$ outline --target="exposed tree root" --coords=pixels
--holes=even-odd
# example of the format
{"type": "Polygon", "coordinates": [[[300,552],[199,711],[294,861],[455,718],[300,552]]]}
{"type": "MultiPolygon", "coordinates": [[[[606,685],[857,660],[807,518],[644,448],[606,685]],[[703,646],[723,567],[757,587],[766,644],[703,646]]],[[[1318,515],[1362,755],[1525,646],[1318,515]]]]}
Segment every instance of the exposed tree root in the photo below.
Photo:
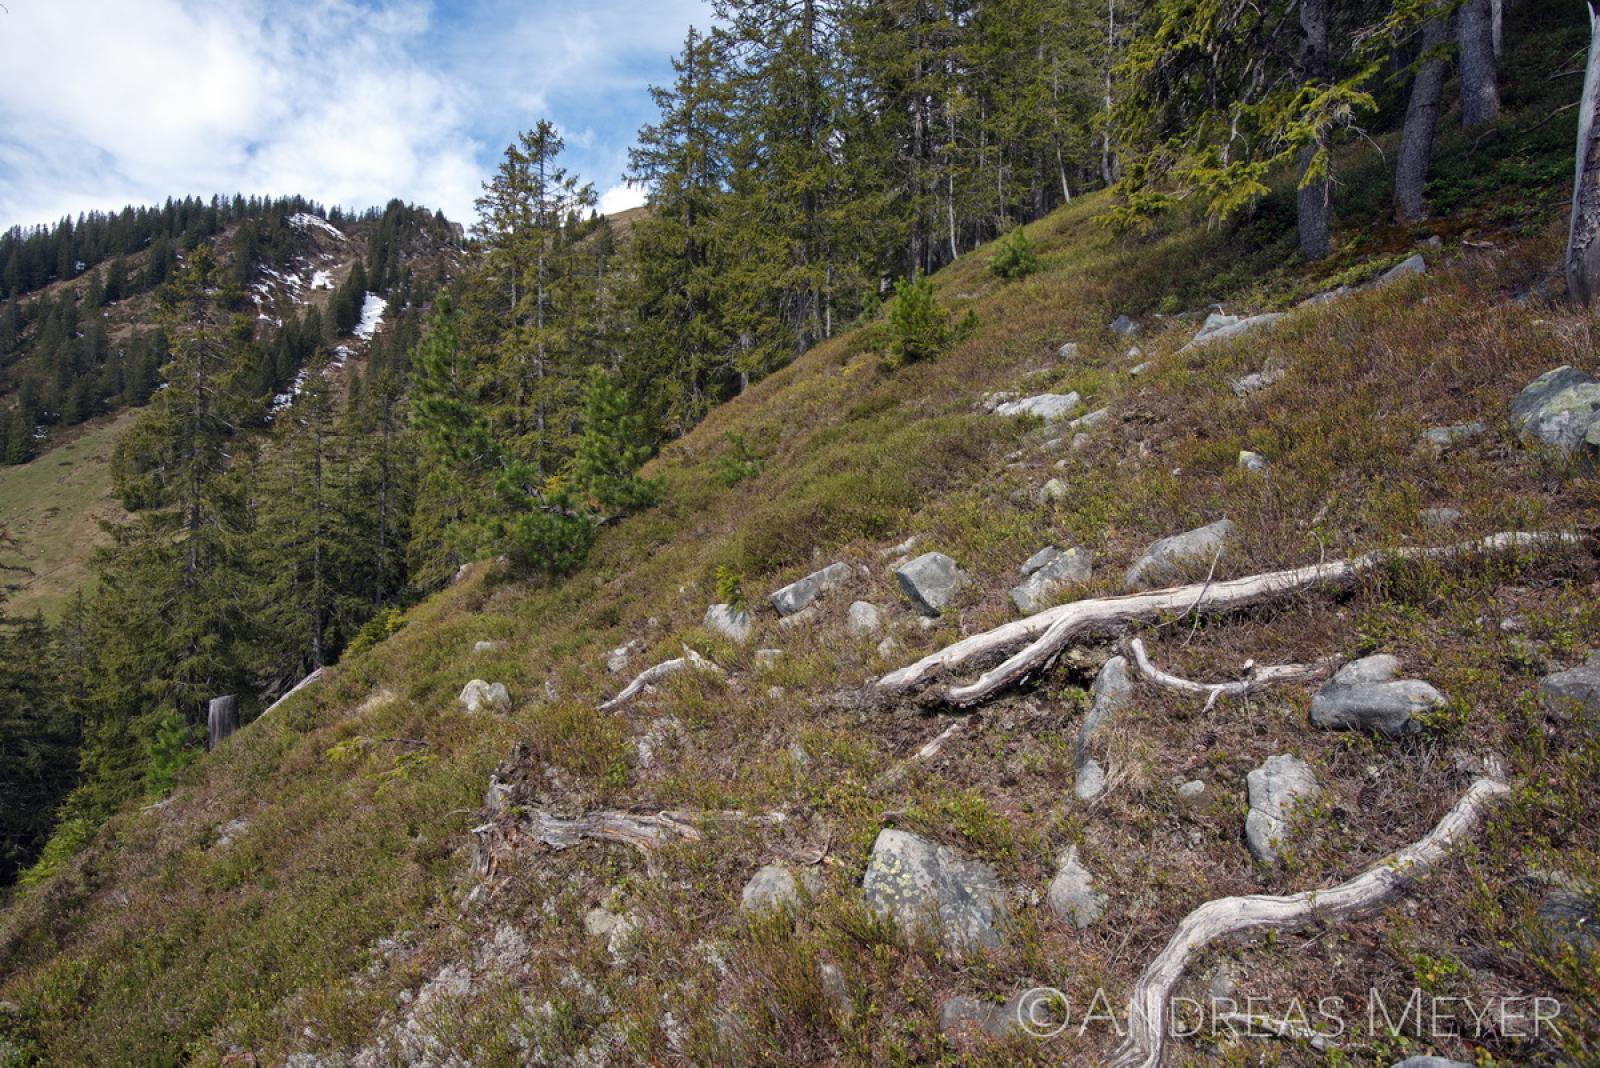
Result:
{"type": "Polygon", "coordinates": [[[1327,671],[1336,661],[1330,658],[1311,664],[1294,664],[1259,666],[1252,661],[1246,664],[1246,673],[1243,679],[1226,683],[1203,683],[1181,678],[1161,670],[1151,663],[1141,639],[1135,638],[1128,643],[1131,656],[1141,676],[1151,683],[1180,692],[1206,696],[1205,710],[1209,710],[1221,696],[1243,697],[1277,683],[1301,680],[1318,676],[1327,671]]]}
{"type": "Polygon", "coordinates": [[[1171,994],[1195,951],[1224,936],[1264,929],[1292,929],[1319,918],[1327,921],[1348,920],[1375,910],[1396,898],[1410,881],[1427,873],[1447,856],[1453,845],[1474,831],[1486,806],[1508,795],[1510,789],[1500,777],[1479,777],[1426,837],[1393,853],[1362,874],[1331,888],[1283,896],[1251,895],[1212,900],[1189,912],[1163,950],[1149,963],[1137,981],[1129,1004],[1129,1034],[1110,1062],[1113,1068],[1156,1068],[1161,1063],[1171,994]]]}
{"type": "Polygon", "coordinates": [[[1514,549],[1580,544],[1580,537],[1568,534],[1508,532],[1450,546],[1373,552],[1353,558],[1204,584],[1196,584],[1126,595],[1088,599],[1063,605],[967,638],[882,677],[875,686],[883,693],[901,693],[926,685],[937,676],[1024,646],[970,684],[955,686],[933,697],[960,708],[976,706],[1048,667],[1073,639],[1086,633],[1123,630],[1129,623],[1154,619],[1175,612],[1224,612],[1279,598],[1310,587],[1347,585],[1358,575],[1394,560],[1447,558],[1459,554],[1483,554],[1514,549]]]}
{"type": "Polygon", "coordinates": [[[598,706],[600,711],[609,711],[620,706],[650,686],[671,675],[687,669],[691,669],[721,674],[724,670],[714,663],[702,657],[691,649],[684,645],[684,657],[671,659],[644,670],[614,697],[598,706]]]}
{"type": "Polygon", "coordinates": [[[880,777],[876,785],[880,790],[891,786],[899,782],[905,774],[918,764],[928,761],[940,754],[951,740],[967,732],[979,718],[976,714],[959,717],[934,738],[919,748],[915,753],[898,763],[880,777]]]}
{"type": "Polygon", "coordinates": [[[514,822],[507,824],[491,821],[471,830],[475,838],[475,867],[480,875],[492,875],[502,849],[528,837],[550,849],[562,851],[592,839],[631,846],[648,856],[671,840],[697,842],[704,839],[700,827],[708,823],[748,823],[779,826],[789,818],[781,812],[751,814],[738,811],[663,811],[655,813],[635,813],[618,810],[602,810],[570,818],[557,816],[541,808],[522,809],[514,822]]]}

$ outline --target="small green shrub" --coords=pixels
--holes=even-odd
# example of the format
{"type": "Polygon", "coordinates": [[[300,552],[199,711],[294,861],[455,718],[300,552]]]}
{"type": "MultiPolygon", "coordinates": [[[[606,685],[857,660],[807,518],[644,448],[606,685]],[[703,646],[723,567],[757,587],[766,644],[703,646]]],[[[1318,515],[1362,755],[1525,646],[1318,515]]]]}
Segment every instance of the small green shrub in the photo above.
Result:
{"type": "Polygon", "coordinates": [[[197,731],[183,720],[175,710],[166,709],[159,713],[154,735],[147,744],[147,765],[145,777],[146,794],[153,798],[164,798],[172,789],[178,773],[198,756],[199,751],[196,747],[197,731]]]}
{"type": "Polygon", "coordinates": [[[725,564],[715,567],[714,578],[717,601],[728,605],[735,611],[745,611],[749,607],[743,588],[743,577],[737,570],[725,564]]]}
{"type": "Polygon", "coordinates": [[[931,283],[924,275],[896,281],[895,296],[888,307],[887,334],[879,351],[886,351],[885,363],[892,368],[935,358],[975,327],[977,318],[970,312],[958,323],[953,322],[951,313],[935,298],[931,283]]]}
{"type": "Polygon", "coordinates": [[[1039,271],[1040,266],[1035,245],[1021,226],[1016,226],[1002,239],[996,251],[986,262],[990,273],[1012,282],[1039,271]]]}
{"type": "Polygon", "coordinates": [[[729,431],[724,435],[729,447],[728,451],[716,459],[715,480],[724,488],[731,488],[748,478],[758,475],[764,467],[764,461],[749,448],[744,435],[729,431]]]}

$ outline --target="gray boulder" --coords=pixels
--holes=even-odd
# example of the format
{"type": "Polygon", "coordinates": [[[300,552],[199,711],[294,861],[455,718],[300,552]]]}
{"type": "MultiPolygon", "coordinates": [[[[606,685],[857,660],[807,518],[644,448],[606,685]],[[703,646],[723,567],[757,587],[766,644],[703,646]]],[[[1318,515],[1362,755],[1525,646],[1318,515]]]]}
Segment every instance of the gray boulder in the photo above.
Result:
{"type": "Polygon", "coordinates": [[[1319,787],[1311,768],[1298,758],[1290,755],[1276,755],[1267,759],[1262,765],[1247,775],[1249,806],[1245,827],[1247,845],[1254,856],[1267,863],[1277,863],[1280,858],[1278,850],[1289,830],[1289,821],[1297,805],[1317,795],[1319,787]]]}
{"type": "Polygon", "coordinates": [[[939,1025],[941,1033],[959,1045],[966,1046],[981,1037],[998,1040],[1020,1030],[1026,1006],[1023,994],[1017,994],[1003,1004],[983,1000],[967,995],[952,996],[941,1003],[939,1025]]]}
{"type": "Polygon", "coordinates": [[[1440,1057],[1428,1055],[1420,1055],[1407,1058],[1395,1064],[1392,1068],[1475,1068],[1471,1064],[1440,1057]]]}
{"type": "Polygon", "coordinates": [[[759,912],[771,909],[798,905],[800,899],[798,883],[790,869],[782,864],[768,864],[759,869],[746,884],[741,893],[741,910],[747,912],[759,912]]]}
{"type": "Polygon", "coordinates": [[[1109,325],[1109,329],[1118,336],[1129,337],[1137,333],[1140,328],[1137,323],[1125,314],[1119,314],[1109,325]]]}
{"type": "Polygon", "coordinates": [[[633,639],[620,646],[613,649],[607,654],[606,665],[608,673],[617,674],[624,670],[632,656],[644,649],[644,641],[637,639],[633,639]]]}
{"type": "Polygon", "coordinates": [[[482,711],[503,712],[510,708],[511,700],[506,686],[502,683],[496,682],[492,684],[479,679],[470,680],[461,692],[458,699],[467,713],[474,714],[482,711]]]}
{"type": "Polygon", "coordinates": [[[1418,518],[1422,525],[1434,528],[1453,525],[1461,519],[1462,514],[1459,509],[1451,507],[1434,507],[1419,510],[1418,518]]]}
{"type": "Polygon", "coordinates": [[[1272,326],[1285,316],[1281,313],[1269,313],[1247,317],[1238,317],[1215,312],[1207,316],[1201,328],[1194,338],[1179,350],[1180,353],[1217,342],[1234,338],[1272,326]]]}
{"type": "Polygon", "coordinates": [[[749,611],[739,610],[728,604],[713,604],[707,610],[703,619],[703,627],[725,636],[741,644],[748,639],[753,628],[753,622],[749,611]]]}
{"type": "Polygon", "coordinates": [[[1184,565],[1197,559],[1210,559],[1225,551],[1226,544],[1236,531],[1235,524],[1225,518],[1202,527],[1153,542],[1125,574],[1124,587],[1130,593],[1164,582],[1176,581],[1182,577],[1184,565]]]}
{"type": "Polygon", "coordinates": [[[1252,473],[1264,473],[1270,468],[1270,462],[1260,454],[1249,450],[1240,450],[1237,461],[1237,467],[1252,473]]]}
{"type": "Polygon", "coordinates": [[[1546,953],[1563,953],[1568,946],[1581,962],[1586,960],[1600,948],[1600,898],[1570,886],[1560,886],[1550,890],[1538,906],[1534,918],[1535,934],[1544,942],[1546,953]]]}
{"type": "Polygon", "coordinates": [[[805,608],[820,594],[848,580],[851,573],[849,566],[843,562],[837,562],[777,590],[770,595],[770,601],[781,616],[789,616],[805,608]]]}
{"type": "Polygon", "coordinates": [[[1554,448],[1566,456],[1586,449],[1593,450],[1599,442],[1588,440],[1600,413],[1600,382],[1571,366],[1562,366],[1540,376],[1527,386],[1511,403],[1512,424],[1526,437],[1554,448]]]}
{"type": "Polygon", "coordinates": [[[927,616],[937,616],[951,600],[956,592],[970,580],[951,557],[941,553],[929,552],[915,558],[893,571],[901,588],[921,613],[927,616]]]}
{"type": "Polygon", "coordinates": [[[1115,655],[1103,665],[1090,690],[1090,708],[1080,728],[1075,751],[1075,772],[1074,795],[1078,800],[1086,802],[1097,798],[1105,789],[1106,771],[1093,754],[1116,715],[1130,705],[1133,693],[1133,685],[1126,658],[1115,655]]]}
{"type": "Polygon", "coordinates": [[[1538,690],[1540,699],[1548,713],[1559,720],[1566,720],[1580,714],[1594,720],[1600,720],[1600,652],[1593,652],[1582,666],[1550,674],[1541,680],[1538,690]]]}
{"type": "Polygon", "coordinates": [[[1151,362],[1142,362],[1134,366],[1129,368],[1128,373],[1130,377],[1138,377],[1149,372],[1152,366],[1151,362]]]}
{"type": "Polygon", "coordinates": [[[1055,875],[1048,888],[1047,899],[1051,910],[1058,919],[1077,929],[1084,929],[1101,917],[1105,906],[1105,896],[1094,890],[1092,874],[1077,860],[1077,849],[1073,846],[1062,856],[1055,875]]]}
{"type": "Polygon", "coordinates": [[[1110,409],[1102,407],[1071,420],[1068,425],[1069,429],[1080,431],[1086,431],[1094,428],[1107,420],[1110,414],[1110,409]]]}
{"type": "Polygon", "coordinates": [[[1230,386],[1232,392],[1239,397],[1244,397],[1264,389],[1274,384],[1283,378],[1284,372],[1280,369],[1266,368],[1261,371],[1248,374],[1233,381],[1230,386]]]}
{"type": "Polygon", "coordinates": [[[1415,253],[1399,263],[1382,273],[1374,282],[1373,286],[1383,286],[1402,278],[1424,274],[1426,270],[1426,262],[1421,253],[1415,253]]]}
{"type": "Polygon", "coordinates": [[[474,643],[473,649],[473,653],[479,655],[505,650],[508,644],[502,640],[480,640],[474,643]]]}
{"type": "Polygon", "coordinates": [[[953,850],[898,829],[883,829],[878,836],[863,881],[864,900],[870,909],[893,920],[906,934],[933,930],[951,952],[958,954],[973,948],[994,949],[1001,941],[999,926],[1005,917],[1002,891],[995,873],[988,865],[962,857],[953,850]]]}
{"type": "Polygon", "coordinates": [[[1421,443],[1427,449],[1439,455],[1456,445],[1487,433],[1490,429],[1487,424],[1480,422],[1467,423],[1428,428],[1421,434],[1421,443]]]}
{"type": "Polygon", "coordinates": [[[856,601],[849,606],[847,617],[847,626],[850,633],[858,635],[868,635],[876,633],[881,627],[881,611],[876,605],[865,601],[856,601]]]}
{"type": "Polygon", "coordinates": [[[1008,417],[1027,415],[1039,417],[1048,423],[1057,421],[1069,415],[1081,405],[1079,393],[1071,392],[1066,394],[1043,394],[1002,403],[994,407],[995,414],[1008,417]]]}
{"type": "Polygon", "coordinates": [[[1422,729],[1414,717],[1417,713],[1443,706],[1446,699],[1430,684],[1416,679],[1396,680],[1400,664],[1392,655],[1377,655],[1354,661],[1344,666],[1313,698],[1310,713],[1311,722],[1318,727],[1333,729],[1362,729],[1398,738],[1422,729]]]}
{"type": "Polygon", "coordinates": [[[1080,347],[1078,343],[1072,342],[1068,342],[1061,345],[1057,352],[1058,359],[1065,361],[1076,359],[1080,354],[1080,347]]]}
{"type": "Polygon", "coordinates": [[[1052,545],[1043,548],[1031,556],[1019,569],[1021,576],[1026,577],[1035,573],[1060,555],[1060,549],[1052,545]]]}
{"type": "Polygon", "coordinates": [[[1090,551],[1074,547],[1062,552],[1058,552],[1045,563],[1028,574],[1028,578],[1011,590],[1011,597],[1018,610],[1026,615],[1035,613],[1048,606],[1053,596],[1064,586],[1074,583],[1080,584],[1088,582],[1092,572],[1093,555],[1090,551]]]}
{"type": "Polygon", "coordinates": [[[1068,498],[1068,490],[1065,484],[1058,478],[1051,478],[1041,487],[1036,496],[1038,501],[1043,504],[1058,502],[1068,498]]]}

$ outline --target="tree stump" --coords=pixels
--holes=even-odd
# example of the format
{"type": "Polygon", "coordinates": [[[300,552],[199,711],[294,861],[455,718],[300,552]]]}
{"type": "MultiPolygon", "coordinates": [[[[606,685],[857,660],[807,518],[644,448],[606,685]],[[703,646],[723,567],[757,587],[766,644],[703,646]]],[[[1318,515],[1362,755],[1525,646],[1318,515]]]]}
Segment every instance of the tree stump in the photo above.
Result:
{"type": "Polygon", "coordinates": [[[213,749],[225,738],[235,731],[238,725],[236,696],[228,695],[215,698],[209,702],[208,713],[208,750],[213,749]]]}

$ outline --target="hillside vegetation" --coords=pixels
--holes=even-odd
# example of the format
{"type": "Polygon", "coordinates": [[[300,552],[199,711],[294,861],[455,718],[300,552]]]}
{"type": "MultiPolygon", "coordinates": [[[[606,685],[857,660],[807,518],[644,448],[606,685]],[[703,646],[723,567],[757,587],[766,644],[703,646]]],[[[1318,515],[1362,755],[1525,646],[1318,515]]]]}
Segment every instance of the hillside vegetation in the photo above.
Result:
{"type": "MultiPolygon", "coordinates": [[[[1389,653],[1448,697],[1420,734],[1398,740],[1306,726],[1313,683],[1213,705],[1140,684],[1110,743],[1113,786],[1093,805],[1072,801],[1073,751],[1090,679],[1112,648],[1091,642],[1026,689],[988,705],[965,735],[898,778],[884,775],[949,725],[913,701],[873,696],[877,675],[1015,614],[1005,596],[1022,561],[1047,542],[1093,550],[1094,578],[1062,597],[1117,592],[1123,569],[1149,541],[1227,515],[1238,527],[1237,547],[1215,563],[1215,580],[1379,548],[1454,542],[1501,530],[1583,531],[1595,524],[1593,478],[1522,444],[1507,422],[1507,403],[1531,378],[1562,363],[1593,366],[1592,320],[1534,296],[1559,256],[1554,230],[1495,231],[1428,249],[1429,273],[1301,311],[1272,331],[1180,353],[1196,323],[1152,314],[1166,293],[1211,292],[1236,255],[1238,234],[1183,227],[1145,244],[1124,244],[1096,225],[1103,199],[1090,196],[1029,227],[1042,270],[1005,284],[968,255],[934,278],[937,297],[982,324],[939,359],[889,372],[858,331],[824,344],[716,411],[647,470],[666,480],[664,503],[601,533],[588,566],[567,581],[527,585],[491,561],[409,612],[391,638],[338,666],[183,773],[171,801],[117,815],[88,848],[14,903],[2,922],[4,1031],[18,1056],[90,1063],[241,1063],[314,1053],[316,1062],[911,1062],[952,1056],[938,1013],[951,994],[996,1000],[1046,984],[1085,1004],[1101,986],[1118,1002],[1185,912],[1213,896],[1330,886],[1425,833],[1454,802],[1481,753],[1504,758],[1514,790],[1474,847],[1374,919],[1213,949],[1191,972],[1199,984],[1225,965],[1241,988],[1278,1001],[1379,991],[1558,996],[1573,1027],[1558,1038],[1345,1035],[1340,1056],[1361,1064],[1422,1050],[1519,1064],[1580,1057],[1594,1035],[1592,974],[1543,943],[1531,918],[1551,872],[1582,882],[1600,874],[1595,734],[1532,700],[1539,674],[1579,661],[1600,632],[1587,549],[1383,568],[1342,596],[1314,592],[1242,615],[1169,619],[1140,631],[1156,664],[1190,678],[1230,678],[1241,665],[1389,653]],[[996,952],[959,958],[865,910],[859,886],[874,840],[885,825],[909,829],[995,867],[1016,923],[996,952]],[[702,836],[648,852],[596,841],[555,852],[515,829],[520,812],[782,811],[782,824],[706,822],[702,836]],[[1255,863],[1241,841],[1245,771],[1285,751],[1306,759],[1328,794],[1301,818],[1282,866],[1255,863]],[[920,625],[888,570],[892,547],[910,535],[959,561],[973,582],[931,626],[920,625]],[[985,392],[1076,392],[1109,415],[1079,443],[982,410],[985,392]],[[1104,919],[1081,931],[1053,920],[1038,898],[1070,846],[1107,899],[1104,919]],[[763,604],[765,592],[837,559],[851,572],[802,624],[782,626],[763,604]],[[728,673],[680,675],[612,714],[593,711],[636,672],[688,644],[728,673]],[[793,912],[742,914],[738,895],[757,867],[778,860],[808,875],[793,912]],[[699,625],[733,574],[754,608],[756,635],[742,646],[699,625]],[[512,700],[504,715],[464,714],[456,695],[472,677],[504,682],[512,700]],[[1439,456],[1417,446],[1423,429],[1480,420],[1490,431],[1439,456]],[[498,847],[485,875],[470,860],[492,771],[498,847]],[[853,599],[883,608],[883,634],[854,635],[844,617],[853,599]],[[601,907],[637,924],[619,939],[586,934],[585,914],[601,907]],[[1140,319],[1139,358],[1105,324],[1124,311],[1140,319]],[[1270,363],[1283,377],[1241,398],[1230,383],[1270,363]],[[1459,509],[1450,528],[1426,526],[1419,508],[1459,509]],[[1198,778],[1206,799],[1187,808],[1172,787],[1198,778]],[[1241,448],[1271,459],[1265,476],[1236,465],[1241,448]],[[607,672],[607,651],[631,642],[625,670],[607,672]],[[1048,478],[1067,491],[1041,503],[1048,478]]],[[[962,1056],[997,1063],[1101,1060],[1117,1036],[1095,1027],[1050,1039],[981,1039],[962,1056]]],[[[1254,1037],[1213,1050],[1218,1057],[1302,1059],[1295,1044],[1254,1037]]],[[[1261,274],[1244,312],[1315,284],[1309,276],[1261,274]]]]}

